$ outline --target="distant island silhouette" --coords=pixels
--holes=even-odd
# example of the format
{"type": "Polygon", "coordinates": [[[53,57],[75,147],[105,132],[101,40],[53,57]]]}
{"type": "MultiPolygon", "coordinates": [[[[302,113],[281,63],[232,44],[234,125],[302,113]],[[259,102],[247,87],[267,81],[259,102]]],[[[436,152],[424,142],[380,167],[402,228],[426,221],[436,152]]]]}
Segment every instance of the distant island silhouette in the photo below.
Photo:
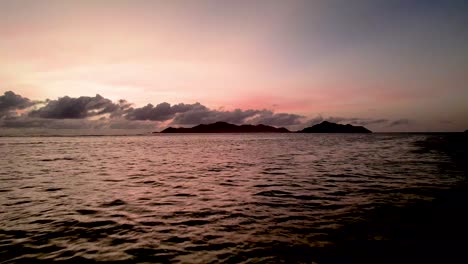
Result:
{"type": "Polygon", "coordinates": [[[304,128],[303,130],[297,132],[300,133],[372,133],[372,131],[371,131],[366,128],[362,126],[355,126],[348,124],[345,125],[333,123],[326,121],[324,121],[319,124],[317,124],[311,127],[304,128]]]}
{"type": "MultiPolygon", "coordinates": [[[[202,124],[189,128],[179,127],[181,128],[168,127],[159,133],[289,133],[292,132],[283,127],[278,128],[271,126],[261,124],[257,125],[237,125],[224,122],[218,122],[210,124],[202,124]]],[[[322,123],[309,127],[303,129],[296,133],[371,133],[373,132],[361,126],[344,125],[323,121],[322,123]]]]}
{"type": "Polygon", "coordinates": [[[261,124],[257,125],[236,125],[225,122],[217,122],[210,124],[201,124],[191,128],[177,128],[169,127],[160,132],[163,133],[289,133],[290,131],[284,127],[278,128],[261,124]]]}

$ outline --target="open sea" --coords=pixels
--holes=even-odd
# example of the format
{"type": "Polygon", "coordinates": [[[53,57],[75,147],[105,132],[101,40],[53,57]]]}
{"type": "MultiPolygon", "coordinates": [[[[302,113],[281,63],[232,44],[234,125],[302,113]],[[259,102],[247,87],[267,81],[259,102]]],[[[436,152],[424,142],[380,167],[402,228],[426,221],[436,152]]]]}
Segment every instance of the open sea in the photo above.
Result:
{"type": "MultiPolygon", "coordinates": [[[[416,263],[424,255],[429,262],[455,256],[466,246],[465,230],[457,212],[466,206],[463,186],[466,178],[463,168],[453,155],[443,147],[432,148],[432,143],[445,142],[446,134],[376,134],[158,134],[146,136],[26,137],[0,137],[0,263],[83,263],[106,262],[139,263],[363,263],[406,262],[416,263]]],[[[457,262],[455,257],[449,263],[457,262]]]]}

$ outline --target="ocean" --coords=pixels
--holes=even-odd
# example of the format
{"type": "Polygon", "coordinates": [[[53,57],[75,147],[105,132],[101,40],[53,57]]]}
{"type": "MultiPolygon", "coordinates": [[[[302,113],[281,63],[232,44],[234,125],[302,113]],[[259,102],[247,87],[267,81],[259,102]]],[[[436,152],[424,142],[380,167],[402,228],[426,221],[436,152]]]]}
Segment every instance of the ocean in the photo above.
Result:
{"type": "Polygon", "coordinates": [[[464,198],[464,189],[460,189],[466,179],[463,169],[451,153],[443,148],[432,148],[431,142],[444,142],[448,134],[373,134],[159,134],[142,136],[8,137],[0,137],[0,263],[66,263],[111,262],[134,263],[313,263],[412,262],[426,256],[428,260],[444,259],[458,252],[457,246],[465,241],[461,234],[466,231],[452,218],[465,204],[457,197],[459,204],[450,206],[454,192],[464,198]],[[439,254],[430,251],[439,248],[439,254]]]}

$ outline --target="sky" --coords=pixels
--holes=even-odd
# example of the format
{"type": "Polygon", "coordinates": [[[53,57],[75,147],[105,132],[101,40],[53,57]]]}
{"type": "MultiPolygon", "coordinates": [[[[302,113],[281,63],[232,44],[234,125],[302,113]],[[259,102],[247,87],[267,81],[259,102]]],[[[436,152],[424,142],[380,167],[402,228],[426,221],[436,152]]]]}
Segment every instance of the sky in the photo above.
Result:
{"type": "Polygon", "coordinates": [[[463,131],[468,129],[468,34],[468,1],[373,0],[339,1],[287,0],[174,0],[170,1],[116,0],[0,0],[0,129],[20,131],[30,129],[123,129],[160,130],[167,126],[190,126],[200,122],[228,121],[235,123],[261,123],[298,129],[326,120],[342,123],[364,125],[374,131],[463,131]]]}

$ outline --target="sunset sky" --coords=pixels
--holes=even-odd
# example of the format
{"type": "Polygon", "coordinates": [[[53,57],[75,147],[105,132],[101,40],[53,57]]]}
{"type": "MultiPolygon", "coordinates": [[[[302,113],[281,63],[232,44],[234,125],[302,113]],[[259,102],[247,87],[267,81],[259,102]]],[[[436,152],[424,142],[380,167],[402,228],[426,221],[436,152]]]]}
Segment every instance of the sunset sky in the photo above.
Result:
{"type": "Polygon", "coordinates": [[[0,0],[0,114],[0,127],[17,129],[40,128],[82,128],[114,127],[159,129],[169,125],[190,125],[199,121],[230,121],[238,123],[267,123],[294,129],[326,120],[364,125],[375,131],[462,131],[468,129],[468,1],[368,0],[346,1],[239,0],[225,1],[173,0],[169,1],[69,0],[0,0]],[[64,113],[61,104],[74,104],[86,104],[79,114],[64,113]],[[58,100],[66,96],[68,101],[58,100]]]}

